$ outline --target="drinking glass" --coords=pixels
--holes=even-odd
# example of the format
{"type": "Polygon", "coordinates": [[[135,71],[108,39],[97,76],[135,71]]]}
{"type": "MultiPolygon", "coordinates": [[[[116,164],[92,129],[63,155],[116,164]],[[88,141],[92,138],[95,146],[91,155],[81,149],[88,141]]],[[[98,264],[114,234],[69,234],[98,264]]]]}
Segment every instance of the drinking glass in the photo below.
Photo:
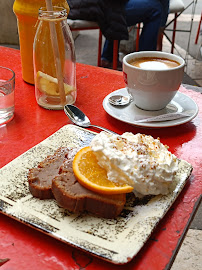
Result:
{"type": "Polygon", "coordinates": [[[8,68],[0,66],[0,124],[5,124],[13,119],[14,115],[14,98],[15,80],[15,75],[14,71],[8,68]]]}

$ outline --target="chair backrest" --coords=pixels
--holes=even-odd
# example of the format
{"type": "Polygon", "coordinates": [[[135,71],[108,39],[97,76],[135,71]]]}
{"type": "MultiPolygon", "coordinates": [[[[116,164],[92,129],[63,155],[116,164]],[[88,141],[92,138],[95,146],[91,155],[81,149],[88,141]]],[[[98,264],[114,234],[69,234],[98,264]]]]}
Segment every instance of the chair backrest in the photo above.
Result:
{"type": "Polygon", "coordinates": [[[176,13],[181,12],[185,9],[185,5],[183,1],[184,0],[170,0],[169,9],[169,13],[176,13]]]}
{"type": "Polygon", "coordinates": [[[79,30],[92,29],[99,29],[99,27],[97,23],[95,22],[83,20],[75,20],[67,19],[67,23],[68,23],[70,28],[72,29],[70,30],[74,30],[81,29],[79,30]]]}

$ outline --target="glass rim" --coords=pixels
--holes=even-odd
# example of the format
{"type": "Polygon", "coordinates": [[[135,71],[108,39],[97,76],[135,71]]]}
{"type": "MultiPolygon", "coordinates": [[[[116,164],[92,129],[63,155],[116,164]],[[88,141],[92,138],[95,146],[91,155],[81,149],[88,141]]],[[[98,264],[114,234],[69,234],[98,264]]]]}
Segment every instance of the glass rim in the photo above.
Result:
{"type": "Polygon", "coordinates": [[[6,79],[6,82],[13,81],[11,80],[15,79],[15,72],[11,69],[6,67],[0,66],[0,69],[2,69],[10,71],[12,73],[12,77],[10,79],[6,79]]]}
{"type": "Polygon", "coordinates": [[[52,11],[48,11],[46,7],[40,7],[39,10],[39,16],[41,16],[43,14],[49,16],[54,16],[58,14],[56,13],[62,13],[62,14],[64,17],[67,16],[67,11],[64,7],[54,6],[53,5],[53,9],[52,11]]]}

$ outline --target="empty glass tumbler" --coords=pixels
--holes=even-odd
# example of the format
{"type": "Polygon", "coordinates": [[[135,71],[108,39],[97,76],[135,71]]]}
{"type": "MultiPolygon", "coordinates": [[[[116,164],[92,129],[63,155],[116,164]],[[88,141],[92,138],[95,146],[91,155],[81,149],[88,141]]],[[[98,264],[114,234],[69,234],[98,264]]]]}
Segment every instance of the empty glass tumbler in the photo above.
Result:
{"type": "Polygon", "coordinates": [[[59,110],[63,108],[65,104],[72,104],[75,102],[77,93],[76,86],[76,75],[75,54],[74,43],[71,32],[67,23],[67,14],[65,9],[61,7],[53,7],[53,11],[49,11],[45,8],[40,8],[39,10],[38,25],[34,41],[33,50],[34,68],[35,90],[35,94],[37,102],[42,108],[59,110]]]}

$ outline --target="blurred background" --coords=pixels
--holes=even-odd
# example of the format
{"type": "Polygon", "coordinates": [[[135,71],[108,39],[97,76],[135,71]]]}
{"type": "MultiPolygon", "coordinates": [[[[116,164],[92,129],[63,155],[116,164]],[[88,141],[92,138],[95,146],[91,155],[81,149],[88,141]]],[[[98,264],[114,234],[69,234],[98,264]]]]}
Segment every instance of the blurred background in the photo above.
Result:
{"type": "MultiPolygon", "coordinates": [[[[199,37],[196,45],[195,42],[202,11],[202,0],[198,0],[196,6],[193,18],[193,23],[191,26],[193,4],[187,9],[177,18],[177,29],[175,43],[176,48],[173,53],[180,55],[186,59],[187,67],[186,65],[184,83],[195,85],[202,86],[202,31],[199,37]],[[190,35],[189,32],[182,32],[182,30],[188,31],[192,30],[190,35]]],[[[16,18],[12,9],[14,0],[0,0],[0,23],[1,27],[0,36],[0,45],[12,47],[19,49],[19,44],[16,18]]],[[[97,64],[97,54],[99,31],[97,30],[85,30],[87,31],[74,32],[76,55],[77,62],[83,63],[96,66],[97,64]]],[[[123,41],[120,50],[120,61],[126,52],[127,53],[136,48],[132,45],[135,44],[136,29],[130,29],[130,42],[123,41]]],[[[164,35],[163,42],[163,51],[167,52],[171,52],[171,45],[164,35]]],[[[172,36],[172,31],[167,31],[166,29],[165,33],[171,40],[172,36]]],[[[193,0],[183,0],[185,7],[190,4],[193,0]]],[[[169,14],[168,21],[169,22],[174,18],[174,14],[169,14]]],[[[167,28],[172,29],[173,23],[167,28]]],[[[104,42],[104,36],[103,38],[103,44],[104,42]]]]}
{"type": "MultiPolygon", "coordinates": [[[[179,16],[177,22],[177,30],[187,30],[188,32],[176,31],[175,48],[174,53],[182,56],[186,61],[185,73],[183,83],[196,86],[202,86],[202,31],[200,34],[197,43],[195,42],[201,17],[202,7],[202,0],[197,0],[196,9],[192,18],[192,5],[179,16]]],[[[183,270],[190,269],[197,270],[201,269],[201,265],[202,257],[201,253],[202,243],[202,207],[200,206],[192,223],[178,255],[171,270],[176,270],[178,269],[183,270]]],[[[98,41],[99,35],[99,30],[88,30],[84,31],[79,31],[72,33],[75,41],[76,57],[77,62],[97,66],[98,41]]],[[[0,36],[0,46],[6,46],[18,49],[20,49],[18,37],[17,23],[15,15],[13,12],[13,6],[14,0],[0,0],[0,23],[1,27],[0,36]]],[[[129,42],[123,41],[120,46],[120,60],[127,53],[134,51],[135,45],[136,29],[130,29],[130,38],[129,42]]],[[[163,39],[163,47],[162,51],[171,52],[171,45],[165,36],[163,39]]],[[[167,30],[165,32],[170,40],[172,36],[172,32],[167,30]]],[[[185,6],[189,5],[193,0],[183,0],[185,6]]],[[[175,14],[170,14],[168,18],[168,22],[172,20],[175,14]]],[[[170,30],[172,28],[172,24],[169,27],[170,30]]],[[[200,87],[198,91],[202,92],[200,87]]]]}

